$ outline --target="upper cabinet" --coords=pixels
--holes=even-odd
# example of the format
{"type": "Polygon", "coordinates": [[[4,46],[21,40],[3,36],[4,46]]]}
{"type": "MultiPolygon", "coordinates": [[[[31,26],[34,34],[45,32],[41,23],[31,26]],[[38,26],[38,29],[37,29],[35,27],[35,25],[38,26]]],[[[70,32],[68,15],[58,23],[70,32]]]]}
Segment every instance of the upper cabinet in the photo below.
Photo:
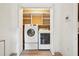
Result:
{"type": "Polygon", "coordinates": [[[23,24],[32,24],[45,25],[50,25],[50,10],[46,8],[40,8],[42,9],[38,8],[24,8],[23,11],[23,24]]]}

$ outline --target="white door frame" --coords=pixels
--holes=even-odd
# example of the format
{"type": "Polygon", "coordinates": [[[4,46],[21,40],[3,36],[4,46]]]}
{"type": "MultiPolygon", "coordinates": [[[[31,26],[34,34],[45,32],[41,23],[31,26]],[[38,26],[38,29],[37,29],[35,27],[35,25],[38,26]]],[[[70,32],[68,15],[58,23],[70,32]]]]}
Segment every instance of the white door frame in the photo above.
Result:
{"type": "Polygon", "coordinates": [[[55,9],[51,8],[50,9],[50,50],[53,56],[54,54],[54,50],[53,45],[54,47],[54,29],[53,31],[54,28],[54,24],[53,19],[54,21],[53,14],[53,10],[55,9]]]}
{"type": "MultiPolygon", "coordinates": [[[[55,38],[53,37],[53,4],[50,3],[50,4],[45,4],[43,3],[43,4],[32,4],[32,3],[31,4],[19,4],[18,6],[19,8],[18,9],[19,9],[19,11],[22,11],[22,10],[20,10],[21,8],[23,8],[23,7],[27,7],[27,8],[30,7],[30,8],[50,8],[50,14],[51,16],[50,16],[50,50],[53,55],[53,39],[55,38]],[[32,5],[31,4],[32,4],[32,5]]],[[[18,24],[21,25],[21,27],[20,30],[22,31],[21,34],[23,33],[23,29],[22,26],[23,26],[23,19],[21,13],[19,13],[19,22],[22,22],[18,24]],[[22,20],[21,19],[22,19],[22,20]]],[[[19,46],[18,49],[20,49],[20,51],[18,51],[18,54],[20,54],[22,52],[23,49],[22,49],[23,47],[22,45],[23,45],[23,41],[21,42],[19,41],[19,46]]],[[[23,40],[23,34],[21,40],[23,40]]]]}

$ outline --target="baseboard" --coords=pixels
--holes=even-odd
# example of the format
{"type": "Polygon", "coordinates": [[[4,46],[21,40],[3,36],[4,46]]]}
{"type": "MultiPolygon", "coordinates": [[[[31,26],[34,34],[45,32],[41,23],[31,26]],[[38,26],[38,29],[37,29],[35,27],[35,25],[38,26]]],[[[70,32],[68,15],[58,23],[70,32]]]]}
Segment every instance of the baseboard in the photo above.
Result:
{"type": "Polygon", "coordinates": [[[52,55],[53,57],[55,55],[53,51],[52,53],[50,50],[50,52],[52,55]]]}
{"type": "Polygon", "coordinates": [[[54,55],[57,56],[63,56],[63,53],[58,51],[59,52],[54,52],[54,55]]]}
{"type": "Polygon", "coordinates": [[[17,56],[17,53],[11,53],[10,56],[17,56]]]}
{"type": "Polygon", "coordinates": [[[37,49],[40,51],[50,51],[50,49],[37,49]]]}

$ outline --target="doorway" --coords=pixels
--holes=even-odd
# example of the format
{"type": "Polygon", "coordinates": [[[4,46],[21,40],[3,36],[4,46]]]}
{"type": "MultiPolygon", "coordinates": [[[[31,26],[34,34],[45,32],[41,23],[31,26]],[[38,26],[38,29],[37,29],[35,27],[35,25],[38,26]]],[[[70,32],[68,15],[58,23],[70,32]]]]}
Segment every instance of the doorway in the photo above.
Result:
{"type": "Polygon", "coordinates": [[[23,38],[24,37],[23,42],[24,44],[23,43],[24,50],[40,50],[38,49],[43,50],[50,50],[50,12],[50,8],[23,8],[23,36],[24,34],[23,38]],[[28,36],[28,33],[30,35],[34,34],[36,34],[32,36],[28,36]],[[31,30],[28,32],[29,28],[31,30]],[[40,35],[43,34],[42,36],[40,35]],[[49,43],[47,43],[48,41],[49,43]]]}
{"type": "MultiPolygon", "coordinates": [[[[40,5],[40,4],[33,4],[31,5],[30,4],[28,5],[28,4],[20,4],[19,9],[20,10],[20,13],[19,13],[19,21],[20,21],[20,26],[21,26],[21,35],[23,38],[21,39],[19,48],[22,48],[20,49],[20,52],[18,52],[19,54],[21,52],[24,50],[24,45],[23,42],[25,41],[23,39],[24,39],[23,8],[38,8],[39,9],[39,8],[43,8],[44,9],[45,8],[45,9],[49,9],[50,10],[50,13],[49,13],[51,16],[50,16],[50,21],[49,22],[50,23],[50,28],[49,25],[44,25],[44,26],[41,26],[42,25],[42,23],[40,24],[40,26],[38,27],[43,28],[43,27],[46,27],[47,28],[49,27],[50,30],[50,51],[52,54],[55,54],[53,53],[53,47],[51,47],[51,46],[53,46],[53,42],[52,42],[53,40],[51,40],[51,39],[53,39],[53,36],[52,35],[53,35],[53,7],[52,4],[42,4],[40,5]],[[23,27],[23,28],[22,28],[23,27]],[[22,41],[23,41],[23,42],[22,41]],[[22,49],[23,48],[23,49],[22,49]]],[[[37,16],[40,16],[41,15],[41,12],[40,15],[37,15],[37,16]]],[[[33,19],[36,18],[36,17],[33,17],[33,19]]],[[[36,26],[35,23],[34,26],[36,26]]],[[[34,15],[35,16],[35,14],[34,15]]],[[[30,16],[28,15],[28,16],[30,16]]],[[[46,11],[45,11],[46,12],[46,11]]],[[[37,17],[38,18],[38,17],[37,17]]],[[[39,18],[40,18],[40,17],[39,18]]],[[[29,18],[28,18],[29,19],[29,18]]],[[[30,23],[30,22],[29,22],[30,23]]],[[[34,22],[33,22],[34,23],[34,22]]],[[[46,22],[45,23],[46,23],[46,22]]],[[[38,26],[38,25],[37,25],[38,26]]],[[[36,44],[36,43],[35,44],[36,44]]]]}

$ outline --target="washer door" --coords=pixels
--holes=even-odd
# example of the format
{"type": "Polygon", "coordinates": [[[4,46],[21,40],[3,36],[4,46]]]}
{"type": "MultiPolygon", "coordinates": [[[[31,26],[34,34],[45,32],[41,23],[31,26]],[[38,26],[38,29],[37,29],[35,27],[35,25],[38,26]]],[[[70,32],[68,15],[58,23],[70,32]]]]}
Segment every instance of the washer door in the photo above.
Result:
{"type": "Polygon", "coordinates": [[[35,30],[31,28],[27,30],[27,34],[29,37],[33,37],[35,34],[35,30]]]}

